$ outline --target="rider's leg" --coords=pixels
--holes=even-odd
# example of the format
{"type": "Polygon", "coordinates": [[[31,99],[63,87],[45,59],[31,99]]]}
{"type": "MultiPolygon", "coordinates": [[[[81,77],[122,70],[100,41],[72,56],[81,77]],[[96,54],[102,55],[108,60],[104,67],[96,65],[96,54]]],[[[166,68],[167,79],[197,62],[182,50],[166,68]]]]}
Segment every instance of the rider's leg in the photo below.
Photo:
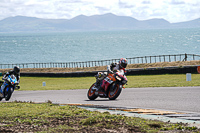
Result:
{"type": "Polygon", "coordinates": [[[96,79],[95,86],[98,87],[100,86],[100,82],[104,79],[105,76],[104,73],[100,72],[99,71],[97,75],[95,75],[96,79]]]}
{"type": "Polygon", "coordinates": [[[6,84],[5,82],[4,82],[1,87],[0,92],[3,96],[4,93],[4,91],[6,84]]]}
{"type": "Polygon", "coordinates": [[[104,79],[98,90],[99,91],[100,91],[104,92],[104,96],[107,96],[105,89],[107,83],[104,79]]]}

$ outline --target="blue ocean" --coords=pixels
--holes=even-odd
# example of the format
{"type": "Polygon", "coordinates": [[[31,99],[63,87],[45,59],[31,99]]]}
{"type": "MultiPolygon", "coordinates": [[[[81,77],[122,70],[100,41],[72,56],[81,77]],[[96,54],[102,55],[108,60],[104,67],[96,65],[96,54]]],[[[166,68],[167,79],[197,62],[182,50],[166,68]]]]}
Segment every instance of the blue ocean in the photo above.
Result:
{"type": "Polygon", "coordinates": [[[28,63],[38,63],[61,62],[72,62],[91,61],[113,59],[118,59],[122,57],[127,58],[146,56],[162,55],[177,54],[182,54],[186,53],[191,54],[200,54],[200,29],[164,29],[160,30],[143,30],[121,31],[104,31],[82,32],[71,32],[59,33],[55,32],[51,33],[0,33],[0,55],[1,57],[0,64],[28,63]]]}

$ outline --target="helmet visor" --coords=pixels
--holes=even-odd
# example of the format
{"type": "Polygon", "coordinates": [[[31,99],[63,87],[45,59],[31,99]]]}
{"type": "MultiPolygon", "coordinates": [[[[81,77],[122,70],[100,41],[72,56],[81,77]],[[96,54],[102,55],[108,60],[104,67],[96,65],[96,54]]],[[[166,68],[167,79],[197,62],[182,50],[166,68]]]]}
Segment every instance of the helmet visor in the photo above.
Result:
{"type": "Polygon", "coordinates": [[[14,67],[14,72],[15,74],[19,74],[20,70],[20,68],[18,67],[14,67]]]}
{"type": "Polygon", "coordinates": [[[127,63],[121,63],[121,65],[124,69],[125,67],[126,69],[127,63]]]}

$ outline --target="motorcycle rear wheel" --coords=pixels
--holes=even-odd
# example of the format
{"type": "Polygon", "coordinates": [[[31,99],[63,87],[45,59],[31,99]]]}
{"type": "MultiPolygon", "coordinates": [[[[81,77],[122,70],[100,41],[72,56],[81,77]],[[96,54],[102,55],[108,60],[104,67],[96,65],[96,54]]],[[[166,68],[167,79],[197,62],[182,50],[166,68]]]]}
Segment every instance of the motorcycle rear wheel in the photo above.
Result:
{"type": "Polygon", "coordinates": [[[92,88],[93,88],[95,84],[93,84],[89,89],[87,95],[90,100],[94,100],[99,96],[95,95],[96,90],[92,90],[92,88]]]}
{"type": "Polygon", "coordinates": [[[122,90],[122,86],[121,88],[119,84],[116,84],[116,87],[113,89],[109,89],[108,94],[109,101],[110,100],[115,100],[120,94],[122,90]]]}

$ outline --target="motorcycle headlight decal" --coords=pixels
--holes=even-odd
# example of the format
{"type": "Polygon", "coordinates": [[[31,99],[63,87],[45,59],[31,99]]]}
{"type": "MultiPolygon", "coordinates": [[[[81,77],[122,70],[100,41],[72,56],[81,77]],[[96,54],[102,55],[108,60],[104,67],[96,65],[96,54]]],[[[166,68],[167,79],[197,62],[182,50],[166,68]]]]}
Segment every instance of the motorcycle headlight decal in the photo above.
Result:
{"type": "Polygon", "coordinates": [[[122,84],[126,84],[127,82],[128,81],[124,80],[123,79],[122,84]]]}

